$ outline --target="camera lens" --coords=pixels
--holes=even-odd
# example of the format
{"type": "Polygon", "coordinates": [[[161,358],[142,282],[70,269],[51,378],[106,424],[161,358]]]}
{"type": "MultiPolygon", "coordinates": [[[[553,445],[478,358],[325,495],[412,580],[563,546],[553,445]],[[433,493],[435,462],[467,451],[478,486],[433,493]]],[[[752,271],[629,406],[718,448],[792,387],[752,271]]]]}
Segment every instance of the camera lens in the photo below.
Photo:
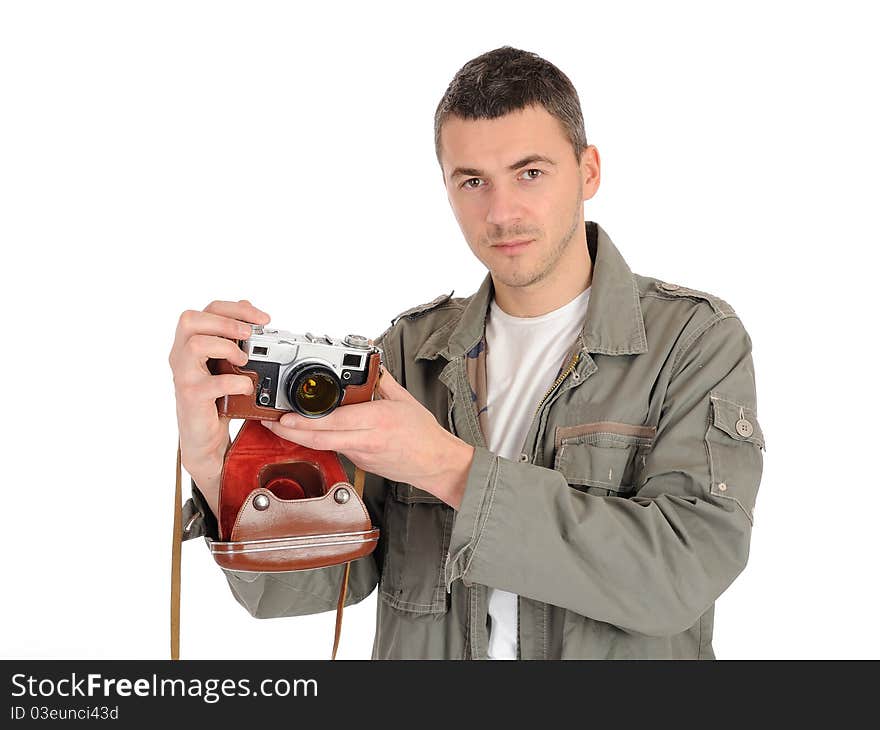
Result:
{"type": "Polygon", "coordinates": [[[300,414],[312,417],[322,416],[334,409],[341,398],[342,389],[337,377],[334,373],[325,366],[317,365],[307,365],[288,376],[286,389],[288,400],[300,414]]]}

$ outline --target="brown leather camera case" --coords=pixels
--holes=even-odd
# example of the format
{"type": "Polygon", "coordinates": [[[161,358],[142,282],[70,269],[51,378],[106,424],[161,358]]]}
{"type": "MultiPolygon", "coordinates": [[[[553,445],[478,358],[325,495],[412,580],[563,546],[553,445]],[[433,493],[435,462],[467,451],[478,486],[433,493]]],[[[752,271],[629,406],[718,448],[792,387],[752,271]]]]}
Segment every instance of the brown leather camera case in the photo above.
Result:
{"type": "Polygon", "coordinates": [[[214,560],[224,568],[241,571],[278,572],[325,567],[356,559],[373,552],[380,531],[373,527],[362,497],[349,481],[336,452],[314,450],[284,439],[254,420],[246,420],[227,452],[221,476],[219,528],[220,542],[207,538],[214,560]]]}
{"type": "MultiPolygon", "coordinates": [[[[212,359],[208,360],[207,365],[211,374],[234,374],[247,376],[252,380],[254,391],[250,394],[237,394],[222,396],[217,399],[218,415],[234,418],[252,418],[266,420],[277,420],[288,411],[261,406],[256,403],[255,393],[259,384],[258,374],[235,365],[224,359],[212,359]]],[[[339,406],[370,401],[380,372],[381,354],[376,351],[369,356],[367,379],[363,385],[345,385],[339,406]]]]}

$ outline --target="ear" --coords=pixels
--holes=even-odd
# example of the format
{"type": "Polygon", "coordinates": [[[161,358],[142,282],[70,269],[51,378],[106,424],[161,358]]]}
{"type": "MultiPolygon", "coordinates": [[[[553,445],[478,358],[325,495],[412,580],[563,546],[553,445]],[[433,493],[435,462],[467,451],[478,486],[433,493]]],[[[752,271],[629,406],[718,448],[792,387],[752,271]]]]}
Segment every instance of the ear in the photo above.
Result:
{"type": "Polygon", "coordinates": [[[599,187],[601,174],[601,164],[598,149],[593,145],[588,145],[582,149],[579,166],[583,182],[583,200],[587,200],[593,197],[596,193],[599,187]]]}

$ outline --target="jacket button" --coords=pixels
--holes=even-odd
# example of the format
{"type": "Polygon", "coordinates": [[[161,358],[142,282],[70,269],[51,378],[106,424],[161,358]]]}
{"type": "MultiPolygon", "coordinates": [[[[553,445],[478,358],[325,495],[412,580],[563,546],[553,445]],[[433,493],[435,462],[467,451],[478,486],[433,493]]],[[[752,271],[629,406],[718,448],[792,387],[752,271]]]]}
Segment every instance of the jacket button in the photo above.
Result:
{"type": "Polygon", "coordinates": [[[727,490],[727,486],[726,483],[723,482],[718,484],[718,489],[723,492],[727,490]]]}
{"type": "Polygon", "coordinates": [[[751,436],[754,430],[752,424],[748,420],[744,419],[739,419],[735,425],[736,430],[742,437],[747,438],[751,436]]]}
{"type": "Polygon", "coordinates": [[[677,291],[680,287],[679,285],[672,283],[665,283],[665,282],[660,285],[662,289],[669,291],[677,291]]]}

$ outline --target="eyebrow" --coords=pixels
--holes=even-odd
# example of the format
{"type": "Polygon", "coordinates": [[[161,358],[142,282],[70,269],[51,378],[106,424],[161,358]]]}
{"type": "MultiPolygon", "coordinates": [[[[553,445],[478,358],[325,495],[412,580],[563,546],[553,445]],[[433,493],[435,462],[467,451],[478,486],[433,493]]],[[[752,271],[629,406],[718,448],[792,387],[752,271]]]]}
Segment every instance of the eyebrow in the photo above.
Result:
{"type": "MultiPolygon", "coordinates": [[[[551,165],[556,166],[556,162],[548,157],[537,154],[532,154],[523,158],[508,166],[507,170],[514,171],[530,164],[537,162],[543,162],[551,165]]],[[[462,175],[480,177],[484,174],[483,171],[473,168],[457,167],[450,176],[450,180],[462,175]]]]}

